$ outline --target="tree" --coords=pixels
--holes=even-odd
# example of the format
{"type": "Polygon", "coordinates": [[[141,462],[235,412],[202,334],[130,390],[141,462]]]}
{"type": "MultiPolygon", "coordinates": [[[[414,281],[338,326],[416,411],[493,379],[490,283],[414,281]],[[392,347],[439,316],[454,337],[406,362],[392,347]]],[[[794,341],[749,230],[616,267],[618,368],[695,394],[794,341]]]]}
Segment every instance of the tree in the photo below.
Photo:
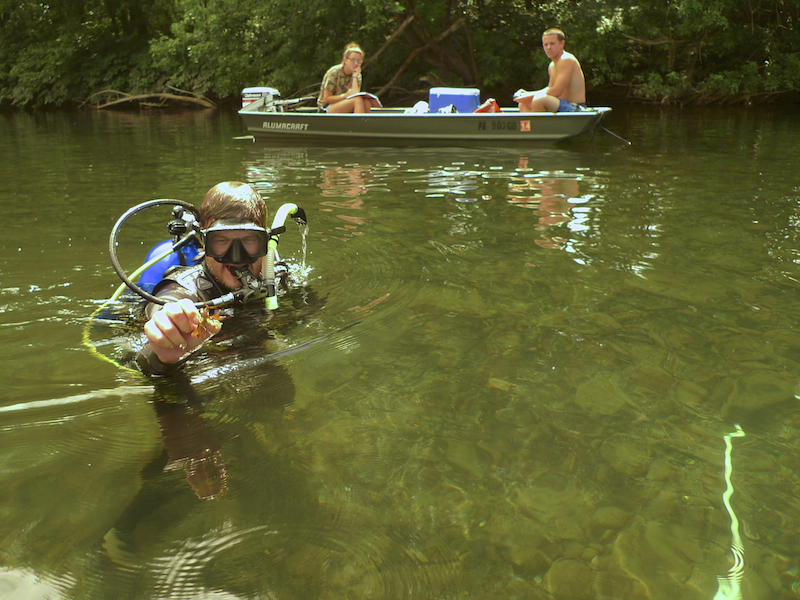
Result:
{"type": "Polygon", "coordinates": [[[663,102],[717,102],[768,99],[783,92],[800,90],[800,31],[797,27],[799,0],[675,0],[641,4],[633,0],[548,0],[535,4],[530,0],[296,0],[76,0],[48,4],[30,0],[0,0],[0,106],[64,106],[107,87],[131,93],[161,92],[170,85],[216,99],[238,98],[243,87],[269,84],[289,96],[315,94],[324,72],[339,60],[346,42],[357,41],[366,51],[364,71],[366,89],[379,92],[386,103],[404,103],[424,96],[432,86],[470,86],[507,102],[515,88],[545,86],[547,60],[541,49],[541,33],[548,27],[558,26],[568,34],[568,48],[580,58],[590,89],[608,85],[624,85],[633,96],[663,102]]]}

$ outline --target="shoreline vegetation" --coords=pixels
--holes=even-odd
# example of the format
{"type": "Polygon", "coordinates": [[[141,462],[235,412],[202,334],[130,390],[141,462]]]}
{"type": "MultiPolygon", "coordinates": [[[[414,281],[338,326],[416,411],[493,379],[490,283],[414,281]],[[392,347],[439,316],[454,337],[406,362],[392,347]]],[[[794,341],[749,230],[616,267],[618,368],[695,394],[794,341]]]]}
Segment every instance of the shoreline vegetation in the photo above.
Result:
{"type": "Polygon", "coordinates": [[[567,32],[567,47],[583,64],[589,96],[664,105],[720,105],[800,102],[800,27],[796,27],[800,4],[729,0],[699,3],[695,0],[680,0],[646,7],[612,0],[533,4],[532,0],[446,0],[400,0],[394,3],[371,0],[261,0],[243,4],[222,0],[92,0],[53,4],[0,0],[0,110],[28,109],[192,106],[229,108],[239,103],[242,88],[262,85],[277,88],[285,99],[316,93],[322,74],[340,58],[343,45],[354,39],[366,50],[364,66],[365,90],[378,95],[386,106],[411,105],[433,87],[472,87],[508,106],[516,88],[535,89],[546,85],[548,60],[541,49],[541,32],[555,25],[567,32]]]}

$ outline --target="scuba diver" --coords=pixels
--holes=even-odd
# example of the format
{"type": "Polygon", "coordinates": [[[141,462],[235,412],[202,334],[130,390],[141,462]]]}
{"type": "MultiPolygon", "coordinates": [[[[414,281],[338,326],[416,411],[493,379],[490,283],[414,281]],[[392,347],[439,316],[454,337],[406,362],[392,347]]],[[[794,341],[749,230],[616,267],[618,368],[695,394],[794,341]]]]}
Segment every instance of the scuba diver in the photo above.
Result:
{"type": "Polygon", "coordinates": [[[264,299],[264,286],[274,285],[274,275],[264,273],[268,247],[273,231],[267,228],[267,208],[260,194],[250,185],[239,182],[222,182],[210,189],[205,196],[200,209],[199,218],[205,249],[205,256],[199,264],[175,268],[167,272],[162,281],[155,286],[152,293],[159,299],[166,302],[162,305],[151,302],[146,307],[147,321],[143,329],[148,343],[137,353],[136,362],[143,373],[150,375],[162,375],[183,363],[194,350],[220,331],[222,322],[210,316],[203,304],[216,305],[220,299],[226,299],[225,305],[242,304],[255,299],[264,299]]]}
{"type": "MultiPolygon", "coordinates": [[[[191,492],[199,500],[214,500],[227,495],[229,470],[224,455],[246,452],[235,445],[242,435],[241,430],[219,441],[216,434],[240,420],[251,424],[280,423],[283,409],[294,401],[295,387],[288,370],[264,353],[265,344],[276,341],[264,318],[277,308],[277,288],[285,287],[289,269],[277,256],[277,243],[286,215],[305,225],[305,211],[291,203],[279,207],[271,228],[267,227],[268,211],[262,196],[247,183],[228,181],[217,184],[207,192],[199,210],[181,201],[153,200],[134,207],[119,219],[108,242],[113,266],[128,288],[146,300],[142,341],[142,318],[136,319],[137,345],[124,345],[125,363],[154,378],[153,406],[162,435],[163,451],[142,469],[140,490],[101,540],[102,554],[121,566],[142,565],[137,546],[151,542],[142,534],[143,524],[157,518],[157,510],[171,503],[189,509],[191,492]],[[169,229],[175,238],[152,249],[138,284],[123,272],[116,254],[118,232],[130,217],[149,208],[166,205],[175,206],[169,229]],[[248,369],[246,377],[221,378],[210,387],[192,383],[190,375],[181,367],[199,347],[216,336],[208,354],[236,355],[239,368],[248,369]],[[225,422],[207,418],[205,406],[225,394],[227,385],[235,390],[237,403],[227,404],[225,422]],[[189,486],[178,492],[170,483],[181,470],[189,486]],[[209,310],[223,310],[227,319],[223,336],[221,320],[208,315],[209,310]],[[173,261],[165,272],[161,259],[173,261]]],[[[299,318],[317,308],[314,294],[304,289],[302,307],[294,306],[299,318]]],[[[251,485],[241,470],[246,461],[234,460],[233,470],[239,487],[251,485]]],[[[285,501],[276,492],[274,502],[285,501]]]]}
{"type": "MultiPolygon", "coordinates": [[[[268,210],[262,197],[251,185],[227,180],[216,185],[207,192],[198,211],[191,204],[175,200],[156,200],[143,203],[127,211],[113,229],[109,243],[112,264],[126,286],[148,302],[144,307],[144,339],[134,345],[123,343],[124,364],[155,378],[154,406],[162,431],[166,453],[155,462],[165,463],[153,472],[184,467],[190,484],[198,498],[214,498],[225,494],[226,472],[216,443],[202,418],[204,403],[181,366],[195,350],[222,331],[221,320],[209,315],[210,311],[223,310],[229,320],[223,340],[217,339],[209,354],[237,355],[240,366],[246,366],[248,358],[259,363],[259,370],[247,376],[248,385],[256,387],[266,386],[273,392],[258,399],[259,409],[289,405],[293,401],[294,386],[286,370],[263,355],[265,347],[279,342],[266,326],[264,317],[277,307],[277,287],[287,288],[288,268],[277,256],[277,245],[287,215],[305,225],[305,212],[294,204],[286,204],[278,209],[272,228],[267,227],[268,210]],[[162,205],[174,205],[173,219],[168,228],[175,241],[166,241],[152,249],[145,265],[130,277],[123,272],[116,253],[119,231],[130,217],[144,210],[162,205]],[[141,276],[138,284],[131,281],[137,274],[141,276]]],[[[309,309],[308,301],[316,296],[306,290],[303,308],[309,309]]]]}

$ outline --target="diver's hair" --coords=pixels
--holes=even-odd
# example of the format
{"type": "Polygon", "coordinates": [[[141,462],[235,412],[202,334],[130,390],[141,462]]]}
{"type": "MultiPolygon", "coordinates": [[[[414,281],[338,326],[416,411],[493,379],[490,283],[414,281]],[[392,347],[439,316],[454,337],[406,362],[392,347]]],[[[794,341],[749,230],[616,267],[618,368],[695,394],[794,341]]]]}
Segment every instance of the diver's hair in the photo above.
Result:
{"type": "Polygon", "coordinates": [[[550,28],[545,31],[542,35],[542,37],[549,35],[556,35],[559,41],[565,41],[565,35],[563,31],[557,28],[550,28]]]}
{"type": "Polygon", "coordinates": [[[257,191],[247,183],[229,181],[217,184],[206,193],[200,209],[201,226],[206,227],[212,222],[220,219],[231,218],[245,218],[266,229],[267,209],[263,199],[257,191]]]}
{"type": "Polygon", "coordinates": [[[343,54],[343,62],[349,58],[349,53],[356,52],[362,55],[362,60],[364,56],[364,53],[357,43],[351,41],[345,48],[343,54]]]}

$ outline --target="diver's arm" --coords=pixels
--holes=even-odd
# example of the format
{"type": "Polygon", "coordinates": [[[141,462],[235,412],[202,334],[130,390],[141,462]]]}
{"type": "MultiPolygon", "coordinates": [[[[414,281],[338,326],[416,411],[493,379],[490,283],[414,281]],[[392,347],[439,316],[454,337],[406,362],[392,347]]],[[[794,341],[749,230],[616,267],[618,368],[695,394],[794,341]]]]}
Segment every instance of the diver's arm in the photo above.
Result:
{"type": "Polygon", "coordinates": [[[191,297],[185,297],[181,299],[174,299],[163,306],[153,305],[147,307],[150,318],[144,326],[144,332],[149,343],[137,354],[137,364],[144,373],[150,375],[161,374],[182,363],[193,351],[221,329],[221,324],[213,320],[203,320],[191,297]]]}
{"type": "Polygon", "coordinates": [[[154,313],[144,327],[144,331],[150,347],[162,363],[168,364],[179,362],[211,336],[221,330],[221,324],[216,321],[207,320],[201,324],[203,319],[191,299],[185,298],[176,302],[170,302],[154,313]]]}

